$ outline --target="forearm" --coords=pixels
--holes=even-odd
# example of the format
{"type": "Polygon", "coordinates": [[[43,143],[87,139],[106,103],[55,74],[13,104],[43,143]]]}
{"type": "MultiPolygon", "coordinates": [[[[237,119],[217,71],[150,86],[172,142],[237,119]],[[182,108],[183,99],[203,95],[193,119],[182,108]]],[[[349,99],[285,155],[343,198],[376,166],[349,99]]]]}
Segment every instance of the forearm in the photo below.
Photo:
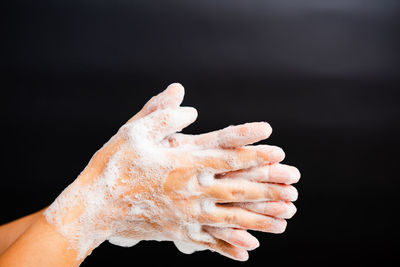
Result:
{"type": "Polygon", "coordinates": [[[69,243],[53,226],[48,223],[44,215],[40,214],[39,218],[0,256],[0,267],[7,266],[24,266],[28,267],[33,266],[58,266],[63,267],[78,266],[81,261],[77,261],[77,252],[69,247],[69,243]]]}
{"type": "MultiPolygon", "coordinates": [[[[61,225],[55,225],[50,222],[46,213],[53,208],[54,213],[54,203],[51,206],[36,213],[23,218],[4,226],[4,232],[12,229],[14,233],[8,245],[0,256],[0,267],[7,266],[54,266],[67,267],[78,266],[84,259],[97,246],[89,244],[86,250],[78,252],[75,246],[71,246],[71,241],[75,238],[60,232],[61,225]]],[[[54,214],[58,218],[53,218],[61,224],[68,224],[69,220],[75,221],[80,215],[83,204],[78,199],[68,203],[68,209],[64,204],[63,208],[54,214]]],[[[69,196],[69,192],[71,187],[79,191],[75,188],[80,184],[79,179],[76,179],[57,199],[73,199],[73,196],[69,196]]],[[[76,232],[84,228],[78,226],[71,235],[85,236],[86,231],[76,232]]],[[[56,199],[55,203],[59,203],[61,201],[56,199]]],[[[86,238],[90,244],[90,238],[86,238]]]]}
{"type": "Polygon", "coordinates": [[[21,218],[6,224],[0,226],[0,237],[1,235],[0,244],[0,255],[12,244],[29,228],[32,224],[39,219],[42,213],[43,213],[44,209],[42,210],[34,213],[21,218]]]}

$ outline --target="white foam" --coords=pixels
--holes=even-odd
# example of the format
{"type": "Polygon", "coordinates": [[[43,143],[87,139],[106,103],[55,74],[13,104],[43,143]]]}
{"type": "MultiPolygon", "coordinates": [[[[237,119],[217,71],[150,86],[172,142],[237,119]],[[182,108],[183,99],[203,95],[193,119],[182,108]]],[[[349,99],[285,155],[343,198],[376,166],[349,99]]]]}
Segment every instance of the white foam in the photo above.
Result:
{"type": "Polygon", "coordinates": [[[108,239],[108,241],[112,244],[124,247],[131,247],[139,243],[140,241],[141,240],[137,240],[129,238],[117,236],[113,236],[108,239]]]}
{"type": "Polygon", "coordinates": [[[198,178],[199,183],[203,186],[209,186],[213,185],[215,181],[214,174],[214,173],[208,170],[204,170],[199,173],[198,178]]]}
{"type": "Polygon", "coordinates": [[[196,241],[206,242],[209,243],[214,242],[214,240],[212,236],[202,230],[202,226],[198,223],[186,223],[185,227],[188,235],[189,235],[190,238],[196,241]]]}
{"type": "Polygon", "coordinates": [[[208,213],[214,213],[216,210],[216,206],[214,201],[210,199],[205,199],[201,201],[201,208],[203,212],[208,213]]]}
{"type": "Polygon", "coordinates": [[[178,250],[185,254],[191,254],[197,251],[199,251],[209,249],[205,246],[203,246],[189,242],[178,241],[174,241],[175,246],[179,249],[178,250]]]}
{"type": "MultiPolygon", "coordinates": [[[[108,158],[102,158],[106,163],[104,170],[101,174],[88,182],[78,179],[68,187],[64,191],[51,205],[45,213],[47,219],[69,242],[71,248],[77,250],[79,260],[85,257],[88,252],[105,240],[117,245],[127,247],[135,245],[141,240],[167,240],[174,241],[178,249],[186,253],[205,249],[205,247],[195,242],[215,242],[209,234],[202,230],[201,224],[186,214],[186,208],[179,208],[165,192],[164,184],[170,173],[181,165],[177,159],[180,152],[176,150],[174,155],[166,146],[161,144],[161,135],[151,118],[160,124],[167,123],[168,116],[174,116],[174,127],[180,130],[179,126],[190,120],[189,116],[186,111],[181,114],[176,110],[166,110],[156,111],[148,116],[129,123],[122,127],[108,143],[124,140],[115,152],[108,158]],[[70,211],[77,211],[72,217],[70,211]]],[[[205,170],[199,177],[193,176],[184,187],[174,192],[174,196],[183,199],[201,195],[198,185],[209,186],[214,182],[214,173],[210,170],[205,170]]],[[[206,211],[211,213],[214,203],[209,202],[193,204],[193,214],[206,211]]]]}

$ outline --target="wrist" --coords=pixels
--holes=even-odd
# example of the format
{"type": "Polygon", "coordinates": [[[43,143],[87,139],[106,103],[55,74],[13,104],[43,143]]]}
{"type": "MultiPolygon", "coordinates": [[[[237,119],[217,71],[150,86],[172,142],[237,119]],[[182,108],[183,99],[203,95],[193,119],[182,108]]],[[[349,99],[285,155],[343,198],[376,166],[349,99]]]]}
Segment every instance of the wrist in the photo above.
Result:
{"type": "Polygon", "coordinates": [[[48,223],[44,215],[40,215],[37,219],[4,253],[0,257],[0,266],[23,266],[27,267],[34,266],[58,266],[63,267],[78,266],[83,260],[77,260],[77,251],[69,247],[68,240],[56,230],[54,226],[48,223]]]}
{"type": "Polygon", "coordinates": [[[67,187],[45,211],[43,216],[47,223],[53,226],[56,231],[64,237],[68,244],[68,248],[76,251],[77,260],[83,260],[95,248],[107,239],[109,234],[106,227],[101,221],[101,214],[98,213],[101,211],[100,203],[96,203],[94,195],[100,192],[93,192],[90,184],[82,185],[81,174],[74,182],[67,187]]]}

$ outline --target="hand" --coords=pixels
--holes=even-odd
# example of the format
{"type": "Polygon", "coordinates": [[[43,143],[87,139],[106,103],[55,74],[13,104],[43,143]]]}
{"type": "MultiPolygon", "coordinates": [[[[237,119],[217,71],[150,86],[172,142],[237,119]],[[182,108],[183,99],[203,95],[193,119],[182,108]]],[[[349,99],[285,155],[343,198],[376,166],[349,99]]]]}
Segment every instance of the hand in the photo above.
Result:
{"type": "MultiPolygon", "coordinates": [[[[46,212],[47,219],[66,237],[70,240],[71,247],[79,252],[79,257],[83,257],[92,249],[105,240],[129,245],[133,236],[135,240],[172,240],[183,250],[187,250],[189,246],[203,249],[208,248],[238,259],[243,259],[242,252],[223,240],[215,238],[203,230],[202,225],[242,228],[273,232],[280,232],[285,225],[283,221],[251,212],[243,208],[218,206],[214,203],[237,203],[253,201],[277,200],[292,201],[298,196],[293,186],[271,185],[240,179],[214,179],[215,175],[224,175],[224,173],[260,167],[283,160],[283,151],[277,147],[263,146],[229,148],[233,146],[241,146],[264,139],[270,133],[258,131],[258,136],[253,134],[235,135],[238,129],[257,127],[267,129],[268,125],[263,123],[227,128],[222,133],[232,132],[233,136],[228,137],[220,132],[216,143],[196,147],[206,135],[184,139],[193,140],[177,146],[179,138],[173,134],[193,122],[197,115],[195,109],[178,107],[181,101],[178,97],[167,101],[157,97],[151,101],[135,116],[123,126],[115,136],[96,153],[78,179],[61,194],[46,212]],[[170,103],[176,103],[176,107],[172,109],[170,103]],[[164,105],[164,109],[155,109],[164,105]]],[[[215,132],[207,135],[215,136],[215,132]]]]}
{"type": "MultiPolygon", "coordinates": [[[[253,123],[249,123],[244,125],[229,127],[225,129],[201,135],[189,135],[178,133],[172,135],[167,139],[171,147],[184,146],[196,146],[200,149],[215,148],[230,148],[239,147],[245,144],[250,144],[259,140],[269,137],[272,130],[268,124],[253,123]]],[[[215,178],[219,179],[224,178],[249,180],[254,182],[274,184],[285,184],[287,185],[299,182],[300,177],[300,173],[296,167],[283,164],[278,163],[258,168],[250,168],[226,173],[222,175],[217,175],[215,178]]],[[[242,259],[246,259],[248,256],[247,250],[253,250],[259,246],[258,240],[244,229],[225,227],[203,226],[203,229],[215,238],[222,240],[237,247],[228,249],[231,256],[240,254],[242,259]]],[[[293,203],[286,201],[266,201],[262,202],[248,202],[226,203],[224,207],[239,207],[257,213],[280,219],[289,219],[295,214],[297,210],[293,203]]],[[[283,226],[282,232],[286,229],[283,226]]],[[[282,225],[286,225],[284,221],[282,225]]]]}

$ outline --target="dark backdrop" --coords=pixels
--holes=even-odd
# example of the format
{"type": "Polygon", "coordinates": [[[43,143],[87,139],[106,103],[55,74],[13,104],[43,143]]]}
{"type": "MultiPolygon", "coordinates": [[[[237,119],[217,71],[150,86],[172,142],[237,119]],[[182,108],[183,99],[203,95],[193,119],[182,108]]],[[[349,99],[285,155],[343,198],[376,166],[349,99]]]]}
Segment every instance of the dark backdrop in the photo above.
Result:
{"type": "Polygon", "coordinates": [[[217,0],[185,1],[123,0],[43,1],[5,1],[1,12],[2,80],[2,148],[1,209],[0,224],[37,210],[49,204],[79,174],[95,151],[132,115],[151,97],[172,82],[180,82],[187,88],[184,104],[196,107],[200,113],[197,122],[184,131],[188,133],[200,133],[250,121],[267,120],[275,130],[267,143],[282,146],[287,154],[285,162],[296,166],[302,171],[302,180],[297,186],[300,196],[297,202],[298,212],[283,235],[255,233],[263,245],[252,253],[247,264],[238,263],[209,252],[201,252],[188,256],[177,251],[172,243],[144,242],[130,249],[102,244],[81,266],[134,266],[138,260],[149,265],[220,264],[225,265],[289,265],[299,263],[314,265],[389,263],[398,251],[395,217],[398,212],[399,173],[398,169],[399,137],[399,24],[400,2],[396,0],[301,0],[247,1],[217,0]]]}

